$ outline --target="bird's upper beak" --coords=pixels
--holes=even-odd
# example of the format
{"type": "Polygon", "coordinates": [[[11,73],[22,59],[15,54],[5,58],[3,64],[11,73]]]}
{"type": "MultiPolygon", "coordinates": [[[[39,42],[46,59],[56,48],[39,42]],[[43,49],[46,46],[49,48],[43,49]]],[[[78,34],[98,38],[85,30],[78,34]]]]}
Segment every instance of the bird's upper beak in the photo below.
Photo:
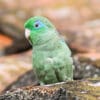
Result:
{"type": "Polygon", "coordinates": [[[29,29],[25,29],[25,36],[28,40],[30,35],[30,30],[29,29]]]}

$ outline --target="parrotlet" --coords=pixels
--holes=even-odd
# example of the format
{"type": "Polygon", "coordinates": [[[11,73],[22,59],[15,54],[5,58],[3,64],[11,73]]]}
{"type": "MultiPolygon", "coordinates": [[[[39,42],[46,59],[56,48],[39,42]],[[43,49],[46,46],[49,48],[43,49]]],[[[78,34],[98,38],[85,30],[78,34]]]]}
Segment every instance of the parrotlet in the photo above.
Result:
{"type": "Polygon", "coordinates": [[[25,28],[25,37],[29,39],[29,40],[32,45],[32,64],[41,85],[45,84],[49,84],[53,83],[62,82],[68,80],[73,80],[73,60],[71,56],[71,51],[68,46],[65,42],[61,37],[59,33],[55,27],[46,17],[40,16],[36,16],[31,18],[30,18],[26,21],[24,26],[25,28]]]}

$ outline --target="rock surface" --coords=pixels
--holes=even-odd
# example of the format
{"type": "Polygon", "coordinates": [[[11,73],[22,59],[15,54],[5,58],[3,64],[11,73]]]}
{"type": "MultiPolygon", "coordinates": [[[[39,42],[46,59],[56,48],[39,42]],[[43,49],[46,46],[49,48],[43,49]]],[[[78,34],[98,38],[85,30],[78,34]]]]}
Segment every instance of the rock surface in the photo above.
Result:
{"type": "Polygon", "coordinates": [[[80,81],[77,80],[77,81],[64,82],[60,83],[52,84],[44,86],[29,86],[21,88],[13,89],[15,90],[7,91],[4,95],[3,93],[0,97],[0,100],[34,100],[32,99],[37,100],[100,100],[100,78],[96,79],[92,79],[80,81]]]}
{"type": "Polygon", "coordinates": [[[18,55],[7,56],[3,57],[0,58],[0,92],[5,89],[8,85],[15,81],[22,75],[29,70],[32,69],[31,61],[30,58],[31,60],[31,55],[29,56],[30,53],[28,51],[27,53],[23,53],[18,55]]]}

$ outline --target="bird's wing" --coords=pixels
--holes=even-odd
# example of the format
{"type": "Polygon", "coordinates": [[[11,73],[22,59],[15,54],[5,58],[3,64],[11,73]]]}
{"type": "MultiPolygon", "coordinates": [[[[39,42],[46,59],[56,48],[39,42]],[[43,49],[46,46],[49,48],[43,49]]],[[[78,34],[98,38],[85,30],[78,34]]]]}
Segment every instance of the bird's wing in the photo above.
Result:
{"type": "MultiPolygon", "coordinates": [[[[72,80],[73,78],[73,69],[72,64],[73,66],[73,61],[71,57],[67,57],[66,59],[64,58],[60,59],[62,58],[55,58],[54,62],[54,66],[53,66],[55,70],[56,76],[59,81],[72,80]]],[[[67,55],[62,55],[65,56],[67,55]]]]}

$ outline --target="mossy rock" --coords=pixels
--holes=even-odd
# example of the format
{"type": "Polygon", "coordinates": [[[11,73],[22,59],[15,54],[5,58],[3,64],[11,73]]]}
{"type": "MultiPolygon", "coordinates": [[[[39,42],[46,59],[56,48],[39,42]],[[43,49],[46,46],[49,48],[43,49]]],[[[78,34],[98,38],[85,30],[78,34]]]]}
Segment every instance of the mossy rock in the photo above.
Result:
{"type": "Polygon", "coordinates": [[[91,79],[83,80],[79,80],[64,82],[53,84],[41,86],[33,86],[33,85],[21,88],[19,88],[9,91],[4,94],[0,96],[0,100],[34,100],[32,99],[37,100],[99,100],[100,98],[100,78],[96,78],[98,79],[91,79]]]}

